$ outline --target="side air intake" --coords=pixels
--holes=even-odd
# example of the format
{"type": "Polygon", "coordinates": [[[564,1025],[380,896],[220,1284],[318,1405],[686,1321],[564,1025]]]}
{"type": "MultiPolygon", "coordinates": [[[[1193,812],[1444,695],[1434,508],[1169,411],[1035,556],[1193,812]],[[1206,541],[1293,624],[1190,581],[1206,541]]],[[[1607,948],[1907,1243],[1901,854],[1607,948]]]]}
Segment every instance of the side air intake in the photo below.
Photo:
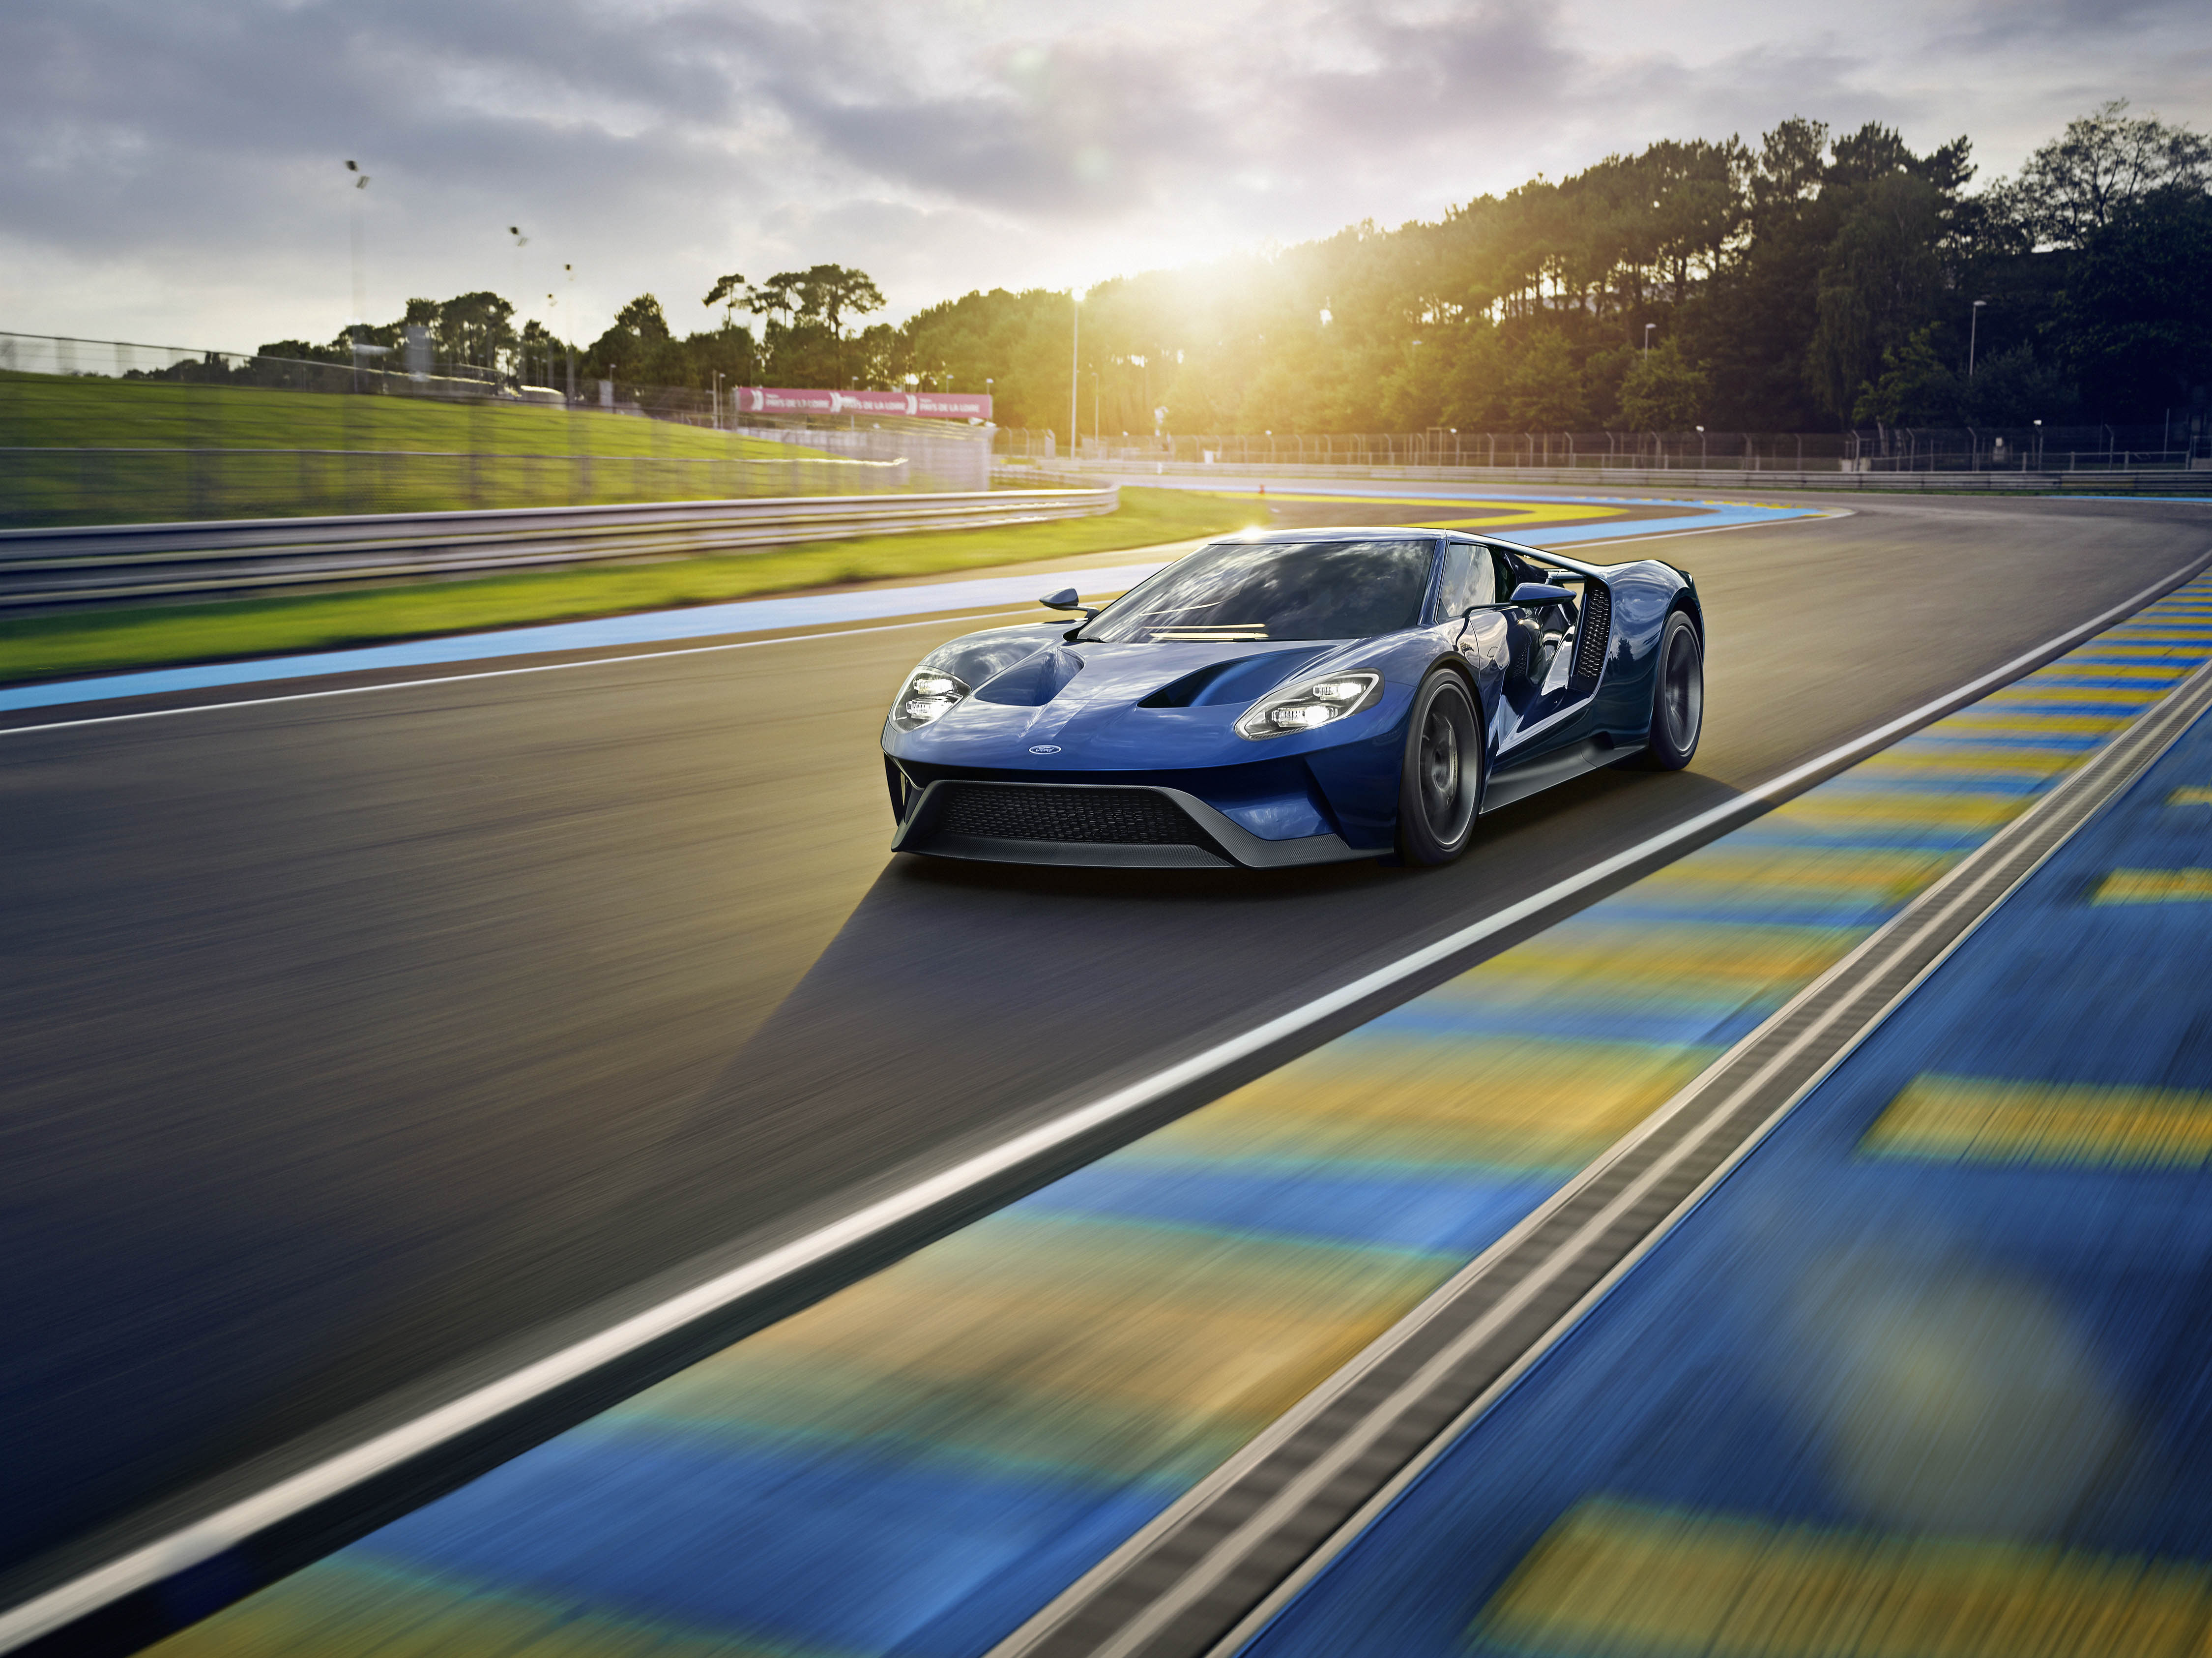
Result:
{"type": "Polygon", "coordinates": [[[1586,582],[1573,675],[1578,680],[1595,680],[1601,675],[1610,637],[1611,595],[1607,588],[1594,582],[1586,582]]]}

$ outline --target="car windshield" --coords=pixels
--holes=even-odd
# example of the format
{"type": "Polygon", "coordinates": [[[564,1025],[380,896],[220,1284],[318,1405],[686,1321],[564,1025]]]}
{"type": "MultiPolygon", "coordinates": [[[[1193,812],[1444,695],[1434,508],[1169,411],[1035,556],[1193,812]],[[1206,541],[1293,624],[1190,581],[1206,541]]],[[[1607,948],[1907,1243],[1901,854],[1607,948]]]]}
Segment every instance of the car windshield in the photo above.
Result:
{"type": "Polygon", "coordinates": [[[1109,643],[1290,641],[1364,637],[1417,626],[1430,582],[1434,543],[1423,538],[1391,539],[1224,543],[1201,549],[1126,594],[1079,631],[1080,639],[1109,643]]]}

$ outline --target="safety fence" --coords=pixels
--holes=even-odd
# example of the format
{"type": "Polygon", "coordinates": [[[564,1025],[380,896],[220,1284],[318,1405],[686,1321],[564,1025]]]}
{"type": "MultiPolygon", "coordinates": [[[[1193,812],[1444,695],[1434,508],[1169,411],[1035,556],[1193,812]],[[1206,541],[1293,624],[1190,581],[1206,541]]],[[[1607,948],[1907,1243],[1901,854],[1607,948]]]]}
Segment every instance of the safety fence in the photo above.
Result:
{"type": "MultiPolygon", "coordinates": [[[[1610,431],[1493,433],[1441,430],[1396,434],[1224,434],[1083,438],[1073,458],[1091,461],[1327,466],[1385,466],[1768,472],[2056,472],[2212,470],[2212,433],[2201,418],[2160,425],[1927,429],[1883,427],[1861,431],[1803,433],[1610,431]]],[[[1069,458],[1054,431],[1007,427],[994,441],[1000,459],[1048,462],[1069,458]]]]}
{"type": "Polygon", "coordinates": [[[1035,479],[1069,485],[1110,477],[1127,485],[1170,476],[1235,491],[1253,483],[1316,479],[1455,484],[1486,488],[1520,485],[1683,492],[1797,491],[1887,493],[2070,494],[2085,497],[2133,495],[2212,500],[2212,469],[2082,470],[2069,472],[1990,471],[1749,470],[1714,467],[1571,469],[1559,466],[1337,466],[1324,474],[1311,464],[1093,460],[1039,465],[1014,459],[994,469],[994,480],[1008,485],[1035,479]]]}
{"type": "MultiPolygon", "coordinates": [[[[76,378],[340,393],[363,393],[442,399],[520,397],[520,383],[491,369],[444,364],[447,373],[409,372],[379,348],[366,350],[350,361],[302,359],[251,352],[0,332],[0,372],[76,378]]],[[[536,400],[559,403],[562,395],[551,388],[534,387],[536,400]]]]}

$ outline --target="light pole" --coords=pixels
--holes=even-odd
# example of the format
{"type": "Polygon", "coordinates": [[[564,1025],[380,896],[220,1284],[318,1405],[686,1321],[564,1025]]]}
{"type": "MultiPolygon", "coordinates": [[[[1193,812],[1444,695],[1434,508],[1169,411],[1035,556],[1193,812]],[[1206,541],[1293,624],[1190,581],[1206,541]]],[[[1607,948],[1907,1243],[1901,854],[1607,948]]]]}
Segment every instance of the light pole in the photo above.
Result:
{"type": "Polygon", "coordinates": [[[354,176],[350,228],[353,289],[353,325],[349,330],[353,388],[359,391],[361,332],[365,324],[365,271],[362,192],[366,190],[371,177],[361,170],[356,161],[347,158],[343,166],[354,176]]]}
{"type": "Polygon", "coordinates": [[[1702,424],[1697,425],[1695,429],[1700,436],[1700,469],[1703,470],[1706,465],[1706,448],[1705,429],[1702,424]]]}
{"type": "Polygon", "coordinates": [[[1970,314],[1970,338],[1969,380],[1972,379],[1975,370],[1975,359],[1978,334],[1978,313],[1988,302],[1984,298],[1972,301],[1970,314]]]}
{"type": "Polygon", "coordinates": [[[1079,314],[1080,298],[1071,288],[1072,317],[1071,354],[1070,437],[1069,459],[1075,458],[1077,451],[1078,413],[1078,391],[1079,381],[1079,314]]]}
{"type": "Polygon", "coordinates": [[[568,401],[572,407],[577,401],[578,389],[574,338],[574,277],[573,264],[564,263],[567,291],[570,304],[570,312],[563,320],[568,350],[568,401]]]}
{"type": "Polygon", "coordinates": [[[714,427],[717,431],[721,430],[720,394],[720,383],[725,376],[724,371],[715,370],[714,374],[713,412],[714,427]]]}
{"type": "MultiPolygon", "coordinates": [[[[520,231],[518,226],[511,225],[507,229],[516,253],[514,261],[516,288],[519,292],[522,271],[521,251],[527,246],[530,239],[520,231]]],[[[526,380],[526,365],[518,331],[514,352],[517,388],[526,380]]],[[[493,354],[495,361],[496,348],[495,344],[493,354]]]]}
{"type": "Polygon", "coordinates": [[[1646,322],[1644,326],[1643,351],[1647,355],[1650,347],[1650,335],[1656,326],[1656,323],[1646,322]]]}
{"type": "Polygon", "coordinates": [[[349,173],[354,174],[351,222],[351,244],[354,308],[354,320],[357,324],[365,323],[365,282],[362,198],[358,192],[365,190],[370,182],[370,176],[362,172],[356,160],[347,159],[344,165],[349,173]]]}

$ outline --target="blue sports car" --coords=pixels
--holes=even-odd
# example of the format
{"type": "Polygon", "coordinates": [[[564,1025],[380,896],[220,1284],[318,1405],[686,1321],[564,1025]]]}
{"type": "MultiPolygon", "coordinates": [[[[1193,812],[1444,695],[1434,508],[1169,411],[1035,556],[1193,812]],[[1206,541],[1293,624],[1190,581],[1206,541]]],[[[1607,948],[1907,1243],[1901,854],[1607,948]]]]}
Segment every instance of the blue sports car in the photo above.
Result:
{"type": "Polygon", "coordinates": [[[1393,855],[1416,864],[1443,864],[1464,850],[1478,815],[1590,770],[1632,759],[1657,770],[1685,766],[1697,748],[1702,719],[1704,617],[1693,581],[1657,560],[1595,566],[1498,539],[1407,527],[1254,532],[1208,544],[1099,609],[1081,605],[1071,588],[1042,602],[1082,617],[972,632],[930,652],[898,692],[882,732],[898,850],[945,856],[1066,865],[1265,868],[1393,855]]]}

